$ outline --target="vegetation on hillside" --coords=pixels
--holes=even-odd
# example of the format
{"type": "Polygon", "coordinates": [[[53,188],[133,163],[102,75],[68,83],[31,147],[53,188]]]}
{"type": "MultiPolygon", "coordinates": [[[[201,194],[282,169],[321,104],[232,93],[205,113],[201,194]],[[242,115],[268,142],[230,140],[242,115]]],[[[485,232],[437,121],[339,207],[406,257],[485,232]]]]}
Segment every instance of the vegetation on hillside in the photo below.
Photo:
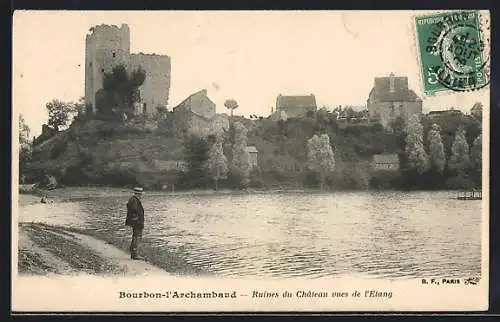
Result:
{"type": "Polygon", "coordinates": [[[231,117],[233,116],[234,110],[238,108],[238,104],[236,100],[234,99],[227,99],[226,101],[225,99],[224,105],[230,112],[231,117]]]}
{"type": "Polygon", "coordinates": [[[133,117],[134,113],[134,104],[140,101],[140,94],[139,87],[144,83],[146,76],[145,70],[140,67],[129,73],[124,65],[116,65],[110,73],[105,73],[103,79],[103,88],[96,93],[96,109],[99,114],[106,117],[123,117],[124,113],[128,117],[133,117]]]}
{"type": "Polygon", "coordinates": [[[211,145],[208,152],[208,156],[205,167],[209,175],[214,181],[214,188],[217,192],[218,188],[218,180],[227,178],[228,166],[228,162],[227,157],[223,154],[222,139],[222,135],[213,135],[211,140],[209,141],[211,145]]]}
{"type": "MultiPolygon", "coordinates": [[[[172,112],[159,105],[156,115],[150,120],[134,116],[132,108],[137,98],[137,89],[143,81],[140,70],[125,76],[119,67],[106,77],[105,97],[111,99],[98,108],[96,115],[82,113],[83,103],[66,103],[79,112],[68,128],[24,151],[22,157],[22,173],[33,182],[48,174],[54,175],[63,185],[107,185],[124,186],[140,184],[148,188],[202,189],[211,188],[225,188],[238,189],[250,187],[267,188],[311,187],[325,189],[367,189],[371,187],[399,189],[435,189],[480,187],[481,181],[481,138],[482,106],[475,104],[470,114],[453,111],[436,115],[416,115],[407,122],[400,118],[393,120],[389,131],[377,123],[368,121],[365,112],[344,111],[338,108],[329,113],[325,108],[309,114],[305,117],[276,121],[269,118],[256,118],[230,117],[230,130],[207,137],[175,137],[172,127],[172,112]],[[397,171],[374,171],[372,164],[373,154],[398,154],[401,168],[397,171]],[[259,166],[251,169],[248,153],[245,149],[247,145],[254,145],[259,152],[259,166]],[[164,168],[157,163],[161,161],[185,162],[187,168],[164,168]]],[[[230,109],[236,105],[226,104],[230,109]]]]}
{"type": "Polygon", "coordinates": [[[25,175],[29,170],[29,165],[31,161],[32,151],[32,143],[30,139],[30,129],[26,123],[24,118],[22,114],[20,114],[18,119],[19,133],[19,146],[18,144],[19,149],[18,153],[19,157],[19,166],[20,180],[22,184],[25,179],[25,175]]]}
{"type": "Polygon", "coordinates": [[[70,103],[64,102],[55,99],[45,105],[48,112],[48,122],[47,124],[57,131],[61,129],[66,128],[68,124],[71,120],[71,116],[77,113],[76,107],[74,103],[70,103]]]}
{"type": "Polygon", "coordinates": [[[443,145],[440,133],[441,130],[438,124],[433,124],[431,128],[428,133],[429,149],[429,165],[431,169],[437,171],[438,173],[442,173],[445,167],[446,163],[446,159],[444,149],[444,145],[443,145]]]}
{"type": "Polygon", "coordinates": [[[307,160],[309,169],[316,173],[318,176],[320,189],[323,190],[326,176],[334,171],[335,165],[335,160],[334,155],[330,141],[328,135],[324,134],[319,136],[315,135],[307,141],[308,153],[308,160],[307,160]]]}
{"type": "Polygon", "coordinates": [[[251,169],[250,158],[248,151],[246,150],[247,146],[247,129],[241,122],[237,122],[232,125],[234,137],[233,141],[231,157],[230,168],[230,172],[233,179],[238,182],[241,187],[246,187],[249,183],[249,178],[251,169]]]}

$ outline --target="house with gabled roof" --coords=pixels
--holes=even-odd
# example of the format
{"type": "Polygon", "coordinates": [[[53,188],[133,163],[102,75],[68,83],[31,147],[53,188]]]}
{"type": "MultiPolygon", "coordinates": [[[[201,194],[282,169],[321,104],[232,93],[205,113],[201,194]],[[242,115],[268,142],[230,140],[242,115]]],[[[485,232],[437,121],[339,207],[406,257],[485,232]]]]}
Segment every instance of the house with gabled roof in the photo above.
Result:
{"type": "Polygon", "coordinates": [[[280,118],[296,118],[305,117],[309,111],[316,112],[317,110],[317,106],[315,97],[313,94],[307,95],[298,95],[292,96],[279,94],[276,100],[276,114],[280,116],[280,118]]]}
{"type": "Polygon", "coordinates": [[[189,96],[173,109],[173,121],[174,133],[178,136],[185,134],[195,134],[202,135],[209,131],[212,120],[216,115],[216,104],[210,100],[207,94],[207,90],[203,89],[189,96]]]}
{"type": "Polygon", "coordinates": [[[376,77],[374,81],[374,85],[369,94],[367,101],[367,105],[370,119],[379,121],[385,128],[390,128],[390,123],[398,117],[402,117],[406,122],[413,114],[422,113],[422,101],[413,90],[408,87],[408,77],[395,76],[392,72],[388,77],[376,77]]]}

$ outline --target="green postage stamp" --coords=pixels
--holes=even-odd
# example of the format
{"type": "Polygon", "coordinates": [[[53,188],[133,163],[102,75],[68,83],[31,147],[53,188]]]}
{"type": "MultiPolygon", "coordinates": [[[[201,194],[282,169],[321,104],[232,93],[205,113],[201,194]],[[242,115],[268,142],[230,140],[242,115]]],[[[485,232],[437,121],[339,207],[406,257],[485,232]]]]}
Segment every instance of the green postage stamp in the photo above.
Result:
{"type": "Polygon", "coordinates": [[[415,16],[416,38],[420,71],[424,94],[432,95],[438,92],[451,91],[459,92],[477,90],[483,88],[489,84],[489,27],[485,26],[488,21],[477,11],[456,11],[449,12],[415,16]]]}

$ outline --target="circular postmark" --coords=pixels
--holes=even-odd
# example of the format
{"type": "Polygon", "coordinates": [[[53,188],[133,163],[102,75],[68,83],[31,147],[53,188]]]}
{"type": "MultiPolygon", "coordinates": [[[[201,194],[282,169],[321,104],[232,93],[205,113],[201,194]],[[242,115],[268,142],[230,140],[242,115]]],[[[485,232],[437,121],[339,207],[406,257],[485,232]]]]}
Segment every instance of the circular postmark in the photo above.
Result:
{"type": "Polygon", "coordinates": [[[480,89],[489,84],[489,56],[483,33],[478,23],[474,24],[474,16],[469,15],[478,13],[469,13],[454,19],[446,19],[436,24],[437,32],[435,32],[436,37],[432,39],[432,44],[428,47],[428,51],[439,57],[440,63],[430,67],[430,72],[434,74],[437,80],[442,86],[454,91],[472,91],[480,89]]]}

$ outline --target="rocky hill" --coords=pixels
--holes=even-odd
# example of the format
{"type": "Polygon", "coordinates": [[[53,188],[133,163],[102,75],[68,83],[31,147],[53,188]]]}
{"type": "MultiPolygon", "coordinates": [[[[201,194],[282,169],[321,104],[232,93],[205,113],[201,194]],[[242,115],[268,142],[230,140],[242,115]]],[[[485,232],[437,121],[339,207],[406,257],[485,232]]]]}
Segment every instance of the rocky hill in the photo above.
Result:
{"type": "Polygon", "coordinates": [[[169,171],[162,168],[162,161],[169,160],[183,160],[183,146],[181,141],[157,131],[152,130],[146,122],[139,120],[124,122],[92,119],[74,122],[69,128],[34,146],[31,169],[35,177],[44,174],[51,174],[55,176],[59,183],[66,185],[98,184],[121,185],[142,184],[146,186],[157,186],[168,180],[169,171]]]}

